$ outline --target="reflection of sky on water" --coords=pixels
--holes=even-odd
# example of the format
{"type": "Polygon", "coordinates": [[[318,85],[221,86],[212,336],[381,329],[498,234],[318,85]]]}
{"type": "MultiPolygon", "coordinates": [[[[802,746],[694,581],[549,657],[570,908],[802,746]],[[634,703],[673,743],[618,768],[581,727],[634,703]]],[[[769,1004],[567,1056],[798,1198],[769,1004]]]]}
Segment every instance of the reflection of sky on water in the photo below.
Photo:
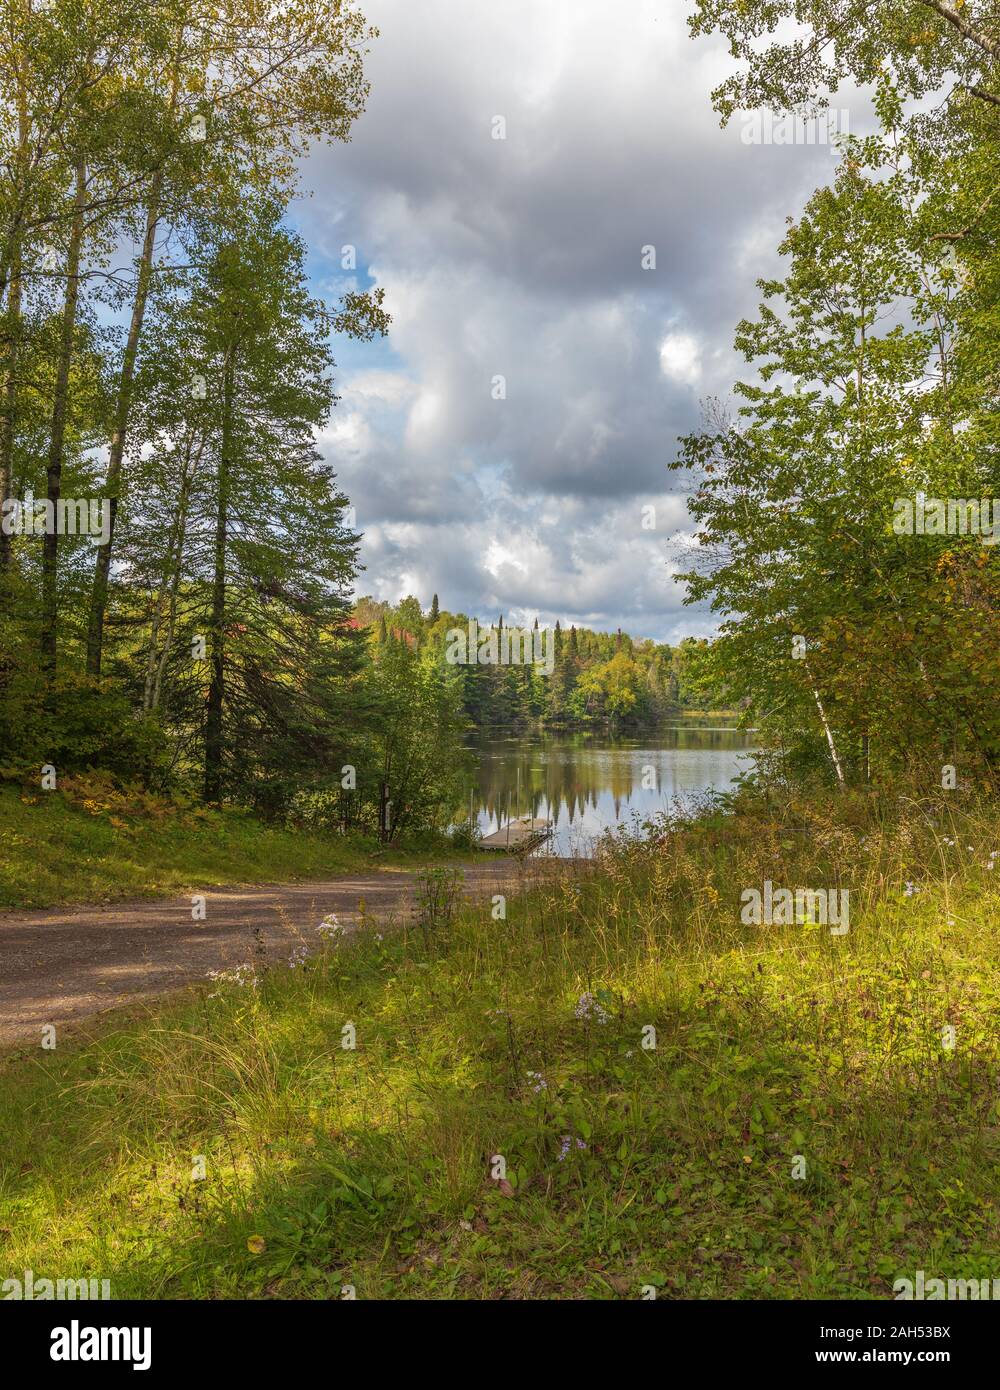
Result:
{"type": "Polygon", "coordinates": [[[480,734],[471,744],[480,761],[471,797],[478,806],[479,827],[486,835],[506,824],[508,816],[529,815],[553,820],[555,833],[547,849],[559,855],[586,854],[592,841],[607,828],[668,809],[675,797],[687,801],[710,789],[724,790],[750,763],[753,734],[728,728],[683,725],[632,739],[585,735],[511,737],[501,732],[480,734]],[[655,768],[655,789],[644,785],[644,768],[655,768]]]}

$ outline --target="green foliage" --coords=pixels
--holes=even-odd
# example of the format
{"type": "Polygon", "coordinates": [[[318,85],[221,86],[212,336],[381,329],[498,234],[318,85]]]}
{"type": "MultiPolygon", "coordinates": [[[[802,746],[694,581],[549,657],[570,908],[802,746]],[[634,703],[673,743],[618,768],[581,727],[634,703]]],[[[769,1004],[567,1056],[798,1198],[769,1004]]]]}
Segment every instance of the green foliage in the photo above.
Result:
{"type": "Polygon", "coordinates": [[[416,919],[428,945],[432,939],[440,941],[451,925],[460,899],[463,877],[461,870],[439,867],[418,874],[415,901],[416,919]]]}
{"type": "Polygon", "coordinates": [[[9,118],[0,137],[6,180],[0,194],[0,505],[32,494],[53,509],[65,498],[100,499],[109,510],[102,545],[78,535],[0,534],[0,724],[5,764],[34,776],[49,762],[60,776],[93,766],[162,790],[202,787],[209,801],[248,804],[271,818],[286,816],[295,792],[327,788],[371,712],[360,684],[364,643],[346,621],[359,539],[346,525],[347,501],[314,444],[333,407],[331,333],[369,341],[389,327],[381,289],[353,289],[331,307],[305,292],[305,247],[283,222],[297,185],[296,161],[314,139],[347,139],[368,95],[361,63],[369,32],[360,13],[333,0],[271,8],[90,6],[56,0],[45,7],[6,5],[0,91],[9,118]]]}
{"type": "Polygon", "coordinates": [[[243,808],[208,809],[192,796],[164,797],[104,772],[88,772],[60,777],[56,790],[42,791],[38,777],[18,782],[0,781],[0,909],[19,909],[176,894],[197,887],[354,874],[392,864],[421,866],[437,858],[462,856],[468,848],[444,835],[406,834],[390,848],[356,828],[348,834],[330,834],[341,826],[340,812],[327,818],[297,804],[287,826],[266,825],[243,808]]]}
{"type": "Polygon", "coordinates": [[[954,117],[989,118],[990,108],[1000,96],[996,79],[998,53],[996,34],[998,11],[994,0],[967,7],[964,0],[877,0],[861,8],[848,0],[695,0],[689,24],[693,35],[722,33],[734,57],[745,65],[712,93],[717,109],[728,118],[735,110],[776,105],[785,109],[824,101],[850,77],[861,86],[877,84],[887,76],[906,98],[939,92],[949,77],[957,80],[949,102],[954,117]]]}
{"type": "Polygon", "coordinates": [[[643,1284],[681,1298],[887,1299],[897,1276],[993,1274],[998,1052],[996,821],[995,802],[925,801],[900,820],[895,790],[881,800],[848,793],[835,808],[811,795],[780,804],[745,794],[732,815],[673,823],[669,836],[618,837],[595,870],[543,876],[528,897],[510,897],[503,932],[483,904],[463,907],[445,935],[369,927],[290,970],[271,969],[260,990],[220,983],[132,1022],[110,1021],[95,1040],[8,1060],[0,1079],[0,1198],[8,1266],[44,1274],[99,1267],[117,1297],[337,1298],[346,1283],[368,1299],[639,1298],[643,1284]],[[852,889],[850,934],[840,939],[801,927],[747,927],[739,921],[740,884],[828,882],[839,871],[852,889]],[[207,1179],[192,1180],[189,1154],[206,1154],[207,1179]],[[346,1019],[357,1026],[357,1050],[338,1046],[346,1019]],[[507,1160],[504,1184],[491,1174],[494,1154],[507,1160]],[[945,1024],[955,1024],[955,1047],[943,1044],[945,1024]]]}
{"type": "Polygon", "coordinates": [[[98,768],[129,781],[139,776],[151,783],[164,774],[169,754],[167,737],[157,721],[138,714],[124,692],[109,681],[96,681],[83,675],[64,673],[45,685],[24,675],[7,685],[6,699],[0,703],[0,744],[5,750],[4,774],[39,782],[42,765],[53,764],[59,776],[98,768]]]}
{"type": "MultiPolygon", "coordinates": [[[[650,723],[685,710],[721,709],[724,689],[716,667],[704,658],[712,646],[704,639],[685,639],[675,647],[646,640],[638,642],[623,632],[601,633],[574,627],[564,634],[558,622],[548,640],[553,640],[554,662],[551,674],[544,669],[544,661],[527,664],[449,663],[450,631],[468,632],[468,616],[432,606],[428,616],[422,618],[416,598],[408,597],[396,606],[364,596],[354,605],[355,622],[367,629],[376,647],[384,646],[391,633],[434,662],[459,690],[467,719],[476,727],[542,725],[554,727],[610,726],[650,723]]],[[[483,642],[501,629],[477,624],[483,642]]]]}
{"type": "Polygon", "coordinates": [[[359,817],[389,841],[402,831],[417,826],[446,827],[460,798],[469,759],[462,742],[467,728],[457,684],[435,661],[423,657],[405,641],[390,635],[366,677],[366,686],[375,715],[365,755],[357,760],[365,775],[359,779],[359,817]]]}
{"type": "Polygon", "coordinates": [[[623,652],[618,652],[611,660],[585,668],[578,679],[570,707],[584,718],[602,717],[614,724],[621,720],[641,718],[648,710],[648,696],[643,687],[642,672],[637,662],[623,652]]]}
{"type": "Polygon", "coordinates": [[[708,598],[725,621],[712,658],[722,681],[798,767],[822,758],[840,780],[864,773],[864,747],[884,774],[937,750],[941,760],[992,771],[1000,754],[1000,666],[994,639],[1000,596],[1000,570],[995,547],[976,533],[903,535],[897,525],[900,498],[991,498],[996,494],[997,426],[994,379],[975,349],[984,332],[987,276],[975,251],[959,276],[943,230],[952,225],[952,163],[924,171],[915,146],[875,139],[850,148],[831,187],[817,191],[780,246],[790,265],[783,280],[760,284],[765,297],[757,320],[739,325],[736,344],[757,368],[757,378],[738,384],[735,414],[716,406],[705,431],[684,440],[677,466],[691,469],[697,487],[690,504],[701,547],[687,576],[690,601],[708,598]]]}

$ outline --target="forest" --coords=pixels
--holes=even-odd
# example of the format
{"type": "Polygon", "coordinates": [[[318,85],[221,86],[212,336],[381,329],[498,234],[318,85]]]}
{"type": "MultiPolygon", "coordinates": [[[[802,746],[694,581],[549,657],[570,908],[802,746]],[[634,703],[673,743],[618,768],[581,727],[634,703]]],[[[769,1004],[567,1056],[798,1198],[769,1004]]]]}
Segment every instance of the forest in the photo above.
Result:
{"type": "MultiPolygon", "coordinates": [[[[444,665],[445,632],[466,616],[355,597],[360,537],[347,527],[348,503],[314,441],[335,406],[333,342],[339,337],[370,341],[390,330],[380,287],[355,288],[328,305],[308,290],[305,246],[287,218],[310,142],[346,140],[365,107],[365,22],[337,4],[291,6],[276,36],[260,14],[186,8],[181,2],[150,8],[82,6],[73,32],[48,9],[10,8],[23,42],[3,71],[8,122],[0,276],[4,378],[0,399],[0,765],[7,775],[100,768],[162,791],[177,787],[277,816],[351,766],[374,788],[389,737],[403,738],[394,685],[412,684],[447,740],[465,719],[475,726],[647,723],[682,709],[733,709],[764,730],[792,763],[846,781],[925,758],[991,771],[998,755],[995,537],[970,524],[902,530],[893,523],[906,499],[989,499],[997,488],[994,104],[969,88],[934,115],[906,116],[905,93],[933,85],[917,44],[894,79],[861,48],[841,61],[874,83],[881,133],[848,141],[835,176],[787,226],[783,278],[761,283],[760,315],[739,325],[735,345],[755,370],[727,401],[708,402],[704,429],[686,438],[673,466],[688,477],[696,542],[686,574],[689,602],[708,601],[722,623],[719,641],[666,644],[557,626],[555,671],[444,665]],[[398,641],[389,679],[382,655],[398,641]]],[[[723,114],[779,79],[775,53],[716,94],[723,114]]],[[[738,49],[751,53],[749,31],[733,20],[738,49]]]]}
{"type": "Polygon", "coordinates": [[[1000,0],[707,0],[613,11],[593,0],[501,7],[374,0],[393,60],[378,68],[380,32],[346,0],[0,0],[0,1291],[23,1305],[35,1288],[106,1287],[156,1325],[154,1364],[190,1374],[193,1319],[162,1304],[209,1303],[226,1371],[285,1347],[274,1301],[661,1301],[669,1339],[742,1375],[764,1335],[799,1374],[826,1322],[786,1304],[835,1303],[830,1325],[880,1331],[896,1302],[995,1297],[1000,1227],[1000,785],[1000,0]],[[523,607],[528,566],[491,565],[486,499],[531,492],[562,565],[559,609],[523,607]],[[320,181],[354,177],[412,261],[335,274],[343,230],[339,205],[311,241],[302,211],[320,181]],[[475,353],[511,324],[557,374],[502,416],[475,353]],[[346,394],[366,392],[398,428],[348,490],[329,429],[346,394]],[[655,561],[678,606],[657,614],[637,517],[652,488],[683,494],[685,522],[655,561]],[[836,101],[852,105],[821,165],[779,163],[836,101]],[[464,525],[480,549],[425,568],[424,503],[443,547],[464,525]],[[378,118],[384,163],[321,163],[378,118]],[[445,256],[448,199],[437,179],[459,168],[454,275],[445,256]],[[352,494],[368,488],[383,512],[359,529],[352,494]],[[378,112],[371,72],[403,94],[378,112]],[[747,272],[741,310],[718,287],[747,272]],[[747,142],[730,125],[761,111],[747,142]]]}
{"type": "MultiPolygon", "coordinates": [[[[711,641],[689,637],[674,645],[634,639],[620,630],[607,634],[556,622],[553,629],[553,669],[549,672],[541,659],[517,664],[465,662],[448,665],[448,633],[467,629],[468,615],[441,610],[436,594],[425,614],[416,598],[408,596],[395,605],[362,596],[355,607],[355,618],[369,633],[376,661],[388,642],[402,642],[451,679],[460,696],[462,708],[472,727],[619,728],[650,725],[684,711],[721,710],[719,687],[710,672],[711,641]]],[[[483,632],[503,630],[503,614],[490,623],[477,623],[483,632]]]]}
{"type": "Polygon", "coordinates": [[[347,502],[315,439],[335,405],[333,338],[373,339],[389,327],[381,288],[349,288],[335,303],[322,303],[306,287],[306,247],[287,219],[310,144],[346,140],[367,99],[361,59],[372,32],[359,15],[336,1],[284,5],[280,27],[267,7],[196,6],[178,3],[7,7],[4,27],[19,39],[0,67],[5,112],[1,268],[3,381],[0,406],[0,777],[53,787],[62,777],[97,771],[123,785],[245,806],[277,819],[350,774],[359,800],[377,795],[378,771],[405,742],[407,798],[416,817],[426,810],[415,790],[431,765],[445,768],[461,729],[455,698],[403,653],[376,668],[350,618],[359,537],[346,526],[347,502]],[[412,731],[430,710],[439,742],[412,731]]]}
{"type": "Polygon", "coordinates": [[[9,7],[21,46],[1,70],[7,112],[3,203],[0,434],[0,777],[17,784],[99,771],[121,784],[251,808],[267,819],[298,820],[348,793],[350,821],[395,833],[403,824],[385,823],[386,801],[411,823],[435,823],[453,801],[464,733],[470,726],[648,721],[708,697],[697,691],[696,641],[677,649],[574,629],[556,635],[556,671],[448,667],[439,657],[448,616],[408,598],[393,608],[354,598],[360,536],[349,529],[349,504],[315,442],[337,404],[333,345],[337,338],[370,341],[390,329],[380,287],[350,289],[332,304],[319,301],[306,284],[307,248],[288,220],[311,142],[346,141],[367,100],[361,59],[372,34],[359,15],[335,2],[291,5],[276,32],[265,11],[190,6],[180,1],[162,6],[80,6],[78,11],[9,7]]]}

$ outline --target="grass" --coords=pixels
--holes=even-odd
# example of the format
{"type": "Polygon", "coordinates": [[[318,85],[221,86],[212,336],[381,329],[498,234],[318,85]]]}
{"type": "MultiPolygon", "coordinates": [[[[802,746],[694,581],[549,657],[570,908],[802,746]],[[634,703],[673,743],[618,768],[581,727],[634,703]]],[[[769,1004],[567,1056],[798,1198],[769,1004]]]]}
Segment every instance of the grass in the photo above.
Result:
{"type": "Polygon", "coordinates": [[[59,790],[45,792],[0,785],[0,909],[33,908],[172,894],[192,887],[311,878],[375,869],[380,864],[413,865],[446,850],[451,858],[464,857],[442,838],[385,849],[371,839],[268,827],[246,812],[227,808],[221,811],[115,790],[108,781],[96,777],[66,779],[59,790]]]}
{"type": "Polygon", "coordinates": [[[77,1046],[10,1056],[0,1074],[0,1276],[110,1278],[114,1296],[338,1299],[347,1285],[368,1299],[637,1298],[651,1285],[666,1298],[890,1298],[895,1277],[991,1277],[1000,1240],[1000,1128],[998,1050],[1000,927],[995,804],[913,805],[904,818],[865,797],[831,797],[710,816],[642,844],[621,836],[598,867],[572,866],[494,916],[489,909],[434,910],[426,923],[381,935],[374,924],[314,951],[303,969],[261,968],[255,985],[206,986],[77,1046]],[[740,922],[740,892],[769,878],[776,885],[849,888],[851,930],[842,938],[808,925],[751,927],[740,922]],[[351,1023],[357,1048],[341,1046],[351,1023]]]}

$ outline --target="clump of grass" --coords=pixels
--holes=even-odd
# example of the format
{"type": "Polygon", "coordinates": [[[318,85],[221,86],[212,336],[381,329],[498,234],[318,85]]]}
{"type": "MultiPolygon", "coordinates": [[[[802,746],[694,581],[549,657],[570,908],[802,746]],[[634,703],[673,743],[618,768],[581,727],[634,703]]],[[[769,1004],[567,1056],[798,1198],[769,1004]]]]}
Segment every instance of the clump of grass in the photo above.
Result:
{"type": "Polygon", "coordinates": [[[455,847],[443,836],[424,836],[419,845],[379,846],[374,839],[264,825],[248,813],[232,807],[221,810],[116,789],[105,777],[66,779],[58,790],[43,792],[0,784],[0,909],[106,901],[131,896],[157,896],[199,886],[309,878],[354,872],[378,864],[414,865],[437,853],[455,857],[455,847]]]}
{"type": "Polygon", "coordinates": [[[335,1297],[350,1284],[361,1298],[636,1297],[651,1283],[666,1297],[889,1298],[896,1276],[988,1277],[997,1243],[998,1110],[996,808],[990,801],[908,805],[850,796],[789,800],[778,814],[745,797],[735,811],[609,838],[600,862],[550,871],[497,922],[487,906],[458,908],[442,936],[410,924],[321,939],[290,968],[261,970],[256,986],[216,983],[76,1048],[12,1059],[0,1079],[0,1257],[5,1268],[109,1277],[116,1296],[335,1297]],[[740,891],[768,879],[779,885],[850,889],[850,932],[838,939],[823,928],[748,926],[740,922],[740,891]]]}
{"type": "Polygon", "coordinates": [[[432,940],[440,941],[449,928],[459,904],[463,875],[460,869],[438,867],[425,870],[418,874],[414,905],[416,920],[423,934],[425,947],[429,947],[432,940]]]}

